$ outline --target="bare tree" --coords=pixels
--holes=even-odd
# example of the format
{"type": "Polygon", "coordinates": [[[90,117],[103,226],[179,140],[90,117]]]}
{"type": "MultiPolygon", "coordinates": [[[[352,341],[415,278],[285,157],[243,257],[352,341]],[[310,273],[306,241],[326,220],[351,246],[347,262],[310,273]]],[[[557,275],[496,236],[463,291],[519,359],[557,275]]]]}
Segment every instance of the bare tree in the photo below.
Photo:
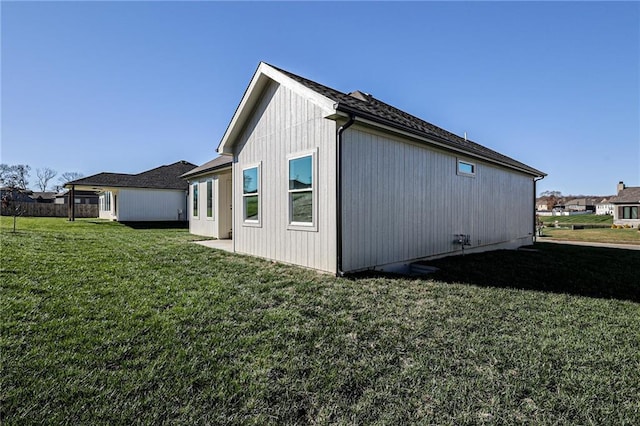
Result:
{"type": "Polygon", "coordinates": [[[58,178],[58,185],[55,185],[54,188],[57,192],[59,192],[63,190],[65,184],[71,181],[76,180],[85,176],[81,173],[77,172],[63,172],[58,178]]]}
{"type": "Polygon", "coordinates": [[[13,216],[13,233],[16,229],[16,220],[18,216],[22,215],[22,208],[21,199],[25,196],[24,193],[27,189],[30,166],[26,165],[14,165],[0,164],[0,184],[2,187],[1,205],[3,210],[13,216]]]}
{"type": "Polygon", "coordinates": [[[29,171],[32,170],[30,166],[21,164],[17,165],[0,164],[0,185],[5,187],[14,188],[22,190],[26,190],[28,186],[29,171]]]}
{"type": "Polygon", "coordinates": [[[40,191],[45,192],[51,179],[52,179],[58,174],[55,170],[45,167],[46,168],[36,170],[36,174],[38,179],[37,186],[40,190],[40,191]]]}
{"type": "Polygon", "coordinates": [[[71,181],[76,180],[85,176],[81,173],[77,172],[63,172],[58,179],[62,186],[67,183],[71,181]]]}

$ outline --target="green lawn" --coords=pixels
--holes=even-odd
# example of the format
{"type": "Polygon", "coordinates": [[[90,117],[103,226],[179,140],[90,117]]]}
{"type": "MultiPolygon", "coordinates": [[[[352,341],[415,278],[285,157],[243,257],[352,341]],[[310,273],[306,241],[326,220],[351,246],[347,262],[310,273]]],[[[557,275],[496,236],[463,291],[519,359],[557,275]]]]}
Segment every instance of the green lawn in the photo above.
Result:
{"type": "Polygon", "coordinates": [[[559,240],[597,242],[627,244],[640,245],[640,232],[636,229],[612,229],[608,228],[592,229],[578,229],[574,230],[567,228],[558,228],[551,227],[543,229],[543,235],[546,237],[559,240]]]}
{"type": "Polygon", "coordinates": [[[338,279],[311,271],[209,249],[189,242],[194,239],[183,229],[132,229],[121,224],[87,220],[18,218],[18,233],[10,233],[11,218],[2,218],[0,381],[0,423],[5,424],[328,424],[640,424],[640,300],[637,281],[640,252],[538,244],[535,251],[500,252],[439,260],[439,281],[383,276],[338,279]]]}
{"type": "Polygon", "coordinates": [[[592,224],[611,225],[613,222],[613,217],[609,215],[604,215],[587,214],[583,215],[561,216],[538,216],[540,220],[547,225],[554,224],[557,220],[559,224],[592,224]]]}

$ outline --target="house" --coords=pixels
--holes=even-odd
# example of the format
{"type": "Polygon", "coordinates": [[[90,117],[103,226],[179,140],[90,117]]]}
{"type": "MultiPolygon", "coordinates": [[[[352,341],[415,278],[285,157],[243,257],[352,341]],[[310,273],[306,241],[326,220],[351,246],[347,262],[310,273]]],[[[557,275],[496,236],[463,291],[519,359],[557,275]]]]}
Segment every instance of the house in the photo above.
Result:
{"type": "Polygon", "coordinates": [[[598,201],[595,206],[596,209],[595,212],[596,215],[613,215],[614,205],[610,202],[610,197],[605,197],[598,201]]]}
{"type": "Polygon", "coordinates": [[[614,205],[613,212],[613,223],[617,225],[628,225],[637,228],[640,226],[640,187],[627,187],[621,180],[617,187],[617,196],[611,198],[610,202],[614,205]]]}
{"type": "Polygon", "coordinates": [[[56,199],[57,193],[55,192],[35,192],[35,191],[31,193],[31,197],[35,202],[40,203],[54,203],[55,197],[56,199]]]}
{"type": "Polygon", "coordinates": [[[338,274],[372,269],[385,270],[399,269],[416,260],[467,252],[519,247],[531,243],[535,228],[535,205],[536,181],[544,177],[544,173],[490,149],[442,129],[359,91],[346,94],[265,63],[260,63],[218,147],[218,153],[232,159],[233,251],[338,274]]]}
{"type": "MultiPolygon", "coordinates": [[[[74,200],[75,204],[85,204],[94,205],[99,203],[99,196],[97,192],[93,191],[88,191],[76,190],[74,194],[74,200]]],[[[54,203],[57,204],[68,204],[69,200],[70,190],[56,195],[54,203]]]]}
{"type": "Polygon", "coordinates": [[[573,212],[589,212],[593,213],[595,210],[595,205],[596,201],[592,198],[574,198],[565,202],[564,209],[573,212]]]}
{"type": "MultiPolygon", "coordinates": [[[[93,191],[99,193],[99,218],[124,222],[131,221],[187,221],[186,209],[187,205],[188,184],[180,176],[197,166],[187,161],[179,161],[172,164],[162,166],[136,174],[110,173],[101,173],[66,183],[64,187],[70,189],[70,197],[75,198],[75,190],[93,191]]],[[[69,208],[72,213],[75,203],[71,203],[69,208]]],[[[73,220],[73,214],[70,213],[70,219],[73,220]]]]}
{"type": "Polygon", "coordinates": [[[232,235],[232,182],[231,177],[232,157],[220,156],[180,176],[189,182],[189,228],[191,233],[198,235],[224,239],[229,239],[232,235]]]}

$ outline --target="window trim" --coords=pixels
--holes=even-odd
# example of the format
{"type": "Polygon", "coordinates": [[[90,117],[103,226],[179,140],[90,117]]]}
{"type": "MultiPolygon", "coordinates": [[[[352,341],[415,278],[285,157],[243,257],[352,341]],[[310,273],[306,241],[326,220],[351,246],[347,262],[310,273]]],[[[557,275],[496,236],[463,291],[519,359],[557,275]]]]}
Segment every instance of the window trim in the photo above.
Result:
{"type": "Polygon", "coordinates": [[[474,162],[459,158],[457,158],[456,165],[456,174],[459,176],[470,177],[474,177],[476,176],[477,168],[477,164],[474,162]],[[472,172],[466,172],[462,170],[461,169],[461,165],[466,165],[471,167],[472,168],[472,172]]]}
{"type": "Polygon", "coordinates": [[[199,182],[197,181],[191,185],[192,190],[191,193],[192,195],[191,200],[192,198],[191,205],[191,216],[194,218],[199,218],[199,212],[200,214],[199,207],[199,182]]]}
{"type": "Polygon", "coordinates": [[[318,230],[318,159],[318,148],[310,150],[302,151],[287,155],[286,168],[286,181],[285,179],[286,189],[287,219],[287,230],[291,230],[317,232],[318,230]],[[289,187],[289,175],[290,161],[311,156],[312,176],[312,182],[311,189],[297,190],[291,190],[289,187]],[[311,192],[312,196],[312,222],[296,222],[292,221],[293,210],[291,194],[302,192],[311,192]]]}
{"type": "Polygon", "coordinates": [[[245,165],[241,170],[240,183],[241,186],[240,191],[242,203],[242,207],[241,211],[242,217],[242,225],[249,227],[261,227],[262,223],[261,219],[262,211],[262,177],[261,166],[262,162],[258,162],[245,165]],[[258,182],[257,189],[257,193],[253,194],[244,194],[244,171],[257,168],[257,176],[258,182]],[[245,198],[249,196],[258,196],[258,204],[257,219],[246,220],[246,209],[245,198]]]}
{"type": "Polygon", "coordinates": [[[620,219],[625,220],[636,220],[640,219],[640,207],[638,206],[629,205],[627,206],[621,206],[620,211],[621,209],[621,215],[620,219]],[[635,212],[636,218],[633,218],[633,214],[635,210],[635,212]],[[627,211],[628,213],[628,218],[627,215],[627,211]]]}
{"type": "Polygon", "coordinates": [[[214,178],[208,178],[205,180],[206,190],[206,216],[207,220],[215,220],[215,213],[214,190],[214,178]],[[211,211],[208,210],[211,209],[211,211]]]}

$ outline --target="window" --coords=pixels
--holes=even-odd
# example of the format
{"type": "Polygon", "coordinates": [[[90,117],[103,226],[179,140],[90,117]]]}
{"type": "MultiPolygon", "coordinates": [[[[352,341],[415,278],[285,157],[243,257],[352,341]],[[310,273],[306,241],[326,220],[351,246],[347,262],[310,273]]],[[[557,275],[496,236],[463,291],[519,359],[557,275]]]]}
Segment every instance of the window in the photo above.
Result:
{"type": "Polygon", "coordinates": [[[259,224],[260,212],[260,174],[259,165],[257,166],[248,168],[243,170],[243,208],[244,222],[259,224]]]}
{"type": "Polygon", "coordinates": [[[622,219],[637,219],[639,218],[638,213],[638,206],[625,206],[623,207],[622,208],[622,219]]]}
{"type": "Polygon", "coordinates": [[[206,183],[207,183],[207,217],[209,218],[213,218],[213,182],[210,178],[206,183]]]}
{"type": "Polygon", "coordinates": [[[296,229],[299,225],[303,229],[314,229],[316,210],[315,189],[314,184],[315,180],[315,152],[288,157],[288,196],[289,222],[290,228],[296,229]]]}
{"type": "Polygon", "coordinates": [[[457,166],[457,174],[463,176],[475,176],[475,172],[476,168],[475,164],[470,162],[459,160],[458,159],[457,166]]]}
{"type": "Polygon", "coordinates": [[[111,209],[111,192],[104,192],[102,196],[102,200],[101,206],[103,211],[110,211],[111,209]]]}
{"type": "Polygon", "coordinates": [[[192,187],[193,189],[193,202],[192,209],[193,217],[198,217],[198,201],[199,203],[198,196],[198,183],[194,183],[192,187]]]}

